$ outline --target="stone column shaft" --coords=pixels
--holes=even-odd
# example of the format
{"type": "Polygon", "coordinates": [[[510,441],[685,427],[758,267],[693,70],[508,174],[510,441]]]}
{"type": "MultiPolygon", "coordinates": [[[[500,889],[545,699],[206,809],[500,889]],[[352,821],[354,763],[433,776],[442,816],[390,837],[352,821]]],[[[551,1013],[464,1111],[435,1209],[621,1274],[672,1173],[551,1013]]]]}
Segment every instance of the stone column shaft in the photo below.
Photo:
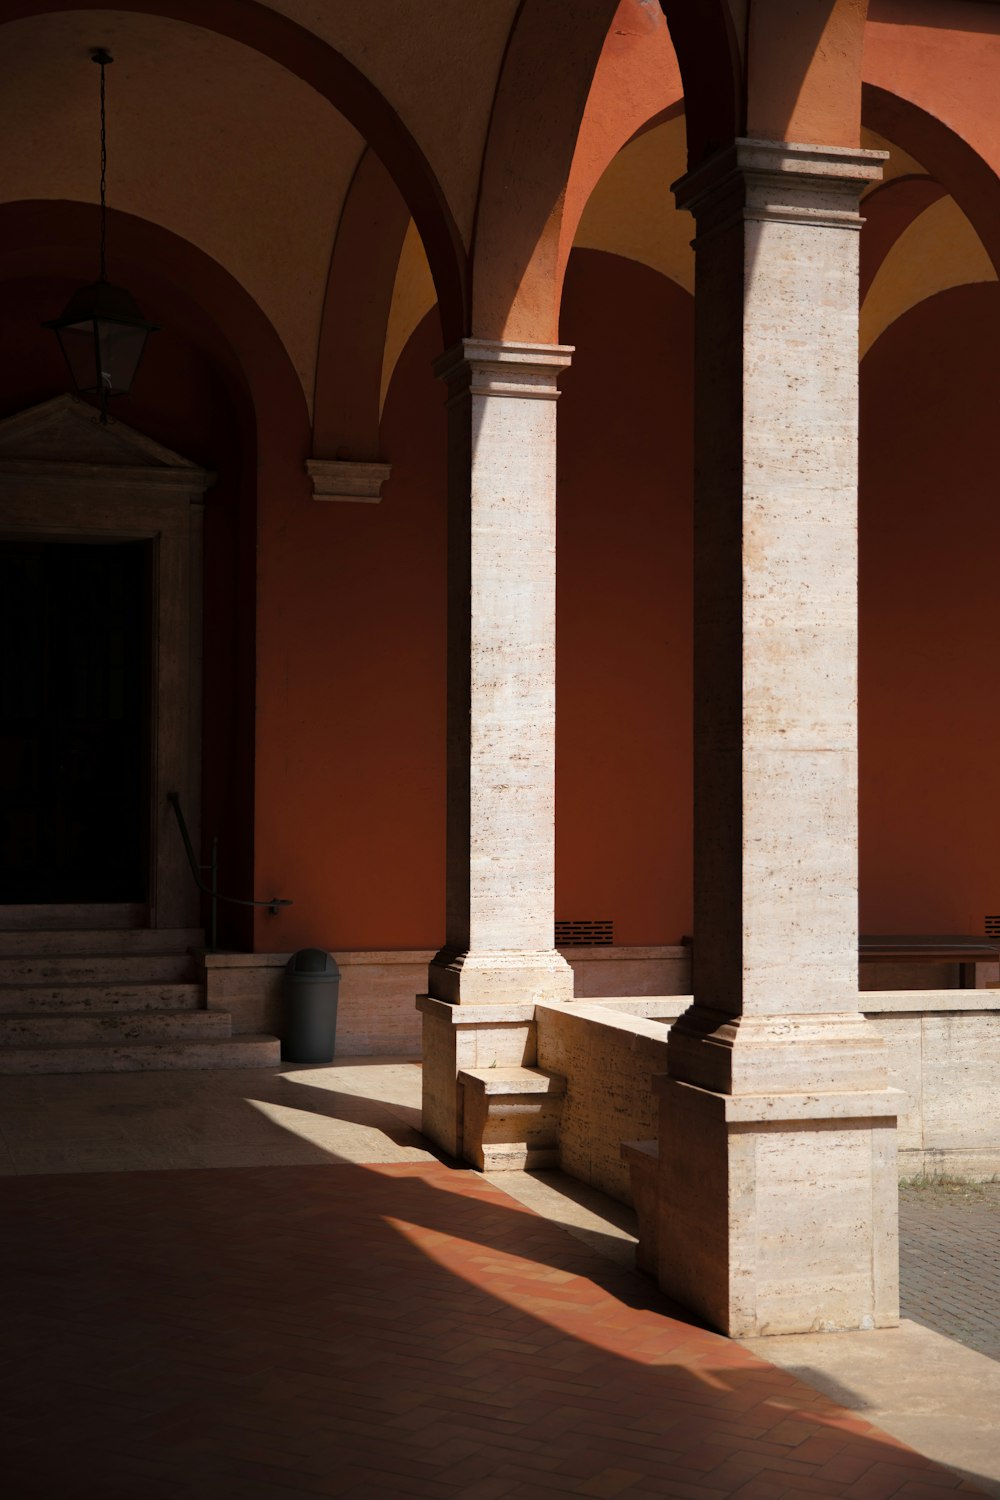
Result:
{"type": "Polygon", "coordinates": [[[742,141],[679,184],[678,200],[697,220],[698,430],[696,445],[696,645],[697,995],[706,1005],[744,1015],[857,1009],[857,469],[859,192],[882,174],[878,154],[742,141]]]}
{"type": "MultiPolygon", "coordinates": [[[[518,1068],[535,1063],[535,1001],[573,999],[573,973],[554,945],[555,515],[556,380],[570,362],[570,348],[467,340],[441,358],[436,373],[447,382],[449,426],[447,911],[446,945],[431,962],[427,996],[417,998],[423,1016],[422,1129],[448,1153],[482,1165],[485,1127],[479,1090],[466,1110],[466,1070],[518,1068]]],[[[529,1142],[512,1131],[509,1166],[529,1162],[529,1142]]]]}
{"type": "Polygon", "coordinates": [[[888,1090],[884,1043],[860,1014],[857,977],[857,456],[859,196],[881,173],[881,153],[740,139],[676,185],[677,202],[696,218],[695,821],[694,1005],[672,1030],[661,1102],[660,1285],[732,1334],[869,1326],[897,1320],[893,1095],[888,1090]]]}
{"type": "Polygon", "coordinates": [[[555,528],[556,379],[570,362],[570,348],[467,340],[444,357],[436,369],[449,391],[449,559],[447,942],[430,967],[430,994],[445,1001],[483,1003],[572,998],[572,971],[554,948],[555,528]]]}

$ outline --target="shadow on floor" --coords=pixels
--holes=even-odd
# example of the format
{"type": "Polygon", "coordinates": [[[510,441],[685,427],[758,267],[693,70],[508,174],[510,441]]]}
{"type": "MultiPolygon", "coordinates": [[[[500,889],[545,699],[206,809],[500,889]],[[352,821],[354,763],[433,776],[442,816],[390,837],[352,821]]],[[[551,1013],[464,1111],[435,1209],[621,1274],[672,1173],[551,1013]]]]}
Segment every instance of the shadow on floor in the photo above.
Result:
{"type": "Polygon", "coordinates": [[[386,1500],[397,1495],[529,1500],[573,1494],[766,1498],[797,1493],[931,1498],[955,1490],[959,1479],[876,1432],[825,1396],[732,1343],[695,1326],[639,1278],[604,1261],[473,1173],[431,1163],[334,1165],[5,1178],[0,1204],[9,1231],[0,1244],[0,1274],[8,1295],[0,1401],[6,1494],[13,1500],[149,1500],[177,1496],[278,1500],[310,1494],[386,1500]]]}

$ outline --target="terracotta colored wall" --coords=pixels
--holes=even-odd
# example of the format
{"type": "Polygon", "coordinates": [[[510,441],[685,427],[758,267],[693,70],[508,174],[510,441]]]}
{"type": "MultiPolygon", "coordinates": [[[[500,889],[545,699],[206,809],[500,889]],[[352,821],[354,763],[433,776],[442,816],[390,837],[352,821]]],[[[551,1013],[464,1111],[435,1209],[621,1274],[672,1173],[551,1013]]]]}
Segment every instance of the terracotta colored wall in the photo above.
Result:
{"type": "Polygon", "coordinates": [[[562,311],[561,340],[578,346],[572,366],[562,380],[559,413],[557,764],[557,918],[613,918],[617,944],[673,943],[691,930],[691,504],[693,300],[676,285],[644,266],[598,251],[575,251],[570,259],[562,311]]]}
{"type": "Polygon", "coordinates": [[[341,950],[434,946],[444,933],[445,432],[443,394],[430,369],[441,343],[436,314],[430,313],[410,341],[397,368],[383,412],[382,447],[394,470],[380,505],[317,503],[293,474],[285,487],[262,487],[259,556],[256,887],[260,897],[275,891],[296,903],[279,918],[258,918],[255,943],[259,951],[285,951],[311,943],[341,950]]]}
{"type": "Polygon", "coordinates": [[[1000,707],[996,669],[1000,654],[1000,508],[996,483],[1000,467],[1000,432],[996,410],[996,351],[1000,344],[1000,286],[962,286],[942,293],[907,313],[882,336],[862,364],[860,648],[860,730],[861,926],[866,931],[981,931],[983,914],[1000,911],[1000,707]]]}
{"type": "MultiPolygon", "coordinates": [[[[429,370],[439,337],[433,313],[410,340],[394,376],[383,416],[382,443],[394,470],[381,506],[323,505],[297,497],[262,504],[260,571],[267,612],[258,622],[258,804],[270,808],[257,837],[257,894],[275,888],[296,902],[275,922],[258,921],[257,947],[274,952],[313,942],[339,949],[433,947],[443,939],[445,656],[445,430],[442,392],[429,370]]],[[[673,942],[690,928],[690,409],[691,308],[690,297],[645,267],[597,252],[580,252],[571,259],[562,335],[579,347],[560,405],[557,851],[559,916],[614,917],[620,943],[673,942]]]]}

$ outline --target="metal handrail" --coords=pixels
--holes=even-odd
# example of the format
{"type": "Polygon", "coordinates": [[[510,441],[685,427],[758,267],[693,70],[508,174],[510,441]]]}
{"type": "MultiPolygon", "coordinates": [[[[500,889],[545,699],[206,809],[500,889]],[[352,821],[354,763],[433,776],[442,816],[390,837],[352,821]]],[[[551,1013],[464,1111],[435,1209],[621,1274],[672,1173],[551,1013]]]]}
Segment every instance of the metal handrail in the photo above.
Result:
{"type": "Polygon", "coordinates": [[[179,794],[174,791],[167,793],[167,799],[174,811],[186,852],[192,875],[199,890],[210,897],[210,935],[209,952],[217,950],[217,908],[220,901],[243,906],[265,908],[273,915],[277,915],[282,907],[294,904],[291,899],[274,897],[264,900],[240,898],[220,893],[218,889],[218,836],[212,836],[210,864],[199,864],[189,833],[181,806],[179,794]],[[210,873],[210,883],[206,884],[202,877],[204,870],[210,873]]]}

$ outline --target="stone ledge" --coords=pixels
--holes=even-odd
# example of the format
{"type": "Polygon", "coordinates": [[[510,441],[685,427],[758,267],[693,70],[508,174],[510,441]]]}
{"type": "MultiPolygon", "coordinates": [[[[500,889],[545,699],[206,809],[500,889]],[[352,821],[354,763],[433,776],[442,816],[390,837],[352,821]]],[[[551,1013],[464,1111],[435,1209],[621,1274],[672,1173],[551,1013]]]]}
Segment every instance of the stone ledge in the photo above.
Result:
{"type": "Polygon", "coordinates": [[[521,1024],[533,1022],[537,1002],[519,1003],[501,1003],[472,1005],[440,1000],[427,995],[417,995],[416,1006],[420,1012],[448,1022],[457,1027],[516,1023],[521,1024]]]}
{"type": "Polygon", "coordinates": [[[556,949],[571,963],[575,960],[584,960],[588,962],[613,961],[678,960],[690,960],[692,952],[690,945],[625,945],[603,944],[596,945],[570,944],[561,946],[557,944],[556,949]]]}
{"type": "Polygon", "coordinates": [[[876,1018],[880,1015],[913,1012],[927,1014],[964,1012],[972,1014],[993,1011],[1000,1012],[1000,989],[976,989],[859,991],[859,1007],[866,1016],[876,1018]]]}
{"type": "Polygon", "coordinates": [[[589,1000],[564,1004],[550,1004],[546,1002],[537,1002],[537,1009],[557,1010],[560,1014],[570,1018],[585,1021],[596,1027],[602,1026],[659,1041],[666,1041],[667,1028],[662,1022],[678,1018],[686,1007],[668,1004],[661,1018],[638,1015],[624,1009],[619,1010],[598,1000],[589,1000]]]}
{"type": "MultiPolygon", "coordinates": [[[[985,987],[980,989],[943,989],[858,991],[858,1011],[867,1018],[901,1013],[946,1014],[966,1012],[972,1014],[994,1011],[1000,1013],[1000,988],[985,987]]],[[[583,1004],[599,1007],[607,1011],[620,1010],[627,1013],[670,1019],[678,1017],[695,1001],[692,993],[662,996],[641,996],[589,997],[572,1003],[574,1011],[583,1004]]]]}
{"type": "MultiPolygon", "coordinates": [[[[435,950],[351,950],[342,952],[334,949],[325,949],[335,955],[339,967],[428,964],[435,950]]],[[[206,968],[283,968],[292,955],[291,951],[279,953],[212,952],[197,951],[206,968]]]]}
{"type": "Polygon", "coordinates": [[[720,1094],[663,1074],[653,1079],[654,1090],[661,1095],[668,1090],[687,1090],[689,1097],[698,1097],[702,1108],[729,1123],[768,1123],[810,1120],[895,1118],[905,1097],[903,1090],[890,1088],[867,1091],[816,1092],[799,1094],[720,1094]]]}

